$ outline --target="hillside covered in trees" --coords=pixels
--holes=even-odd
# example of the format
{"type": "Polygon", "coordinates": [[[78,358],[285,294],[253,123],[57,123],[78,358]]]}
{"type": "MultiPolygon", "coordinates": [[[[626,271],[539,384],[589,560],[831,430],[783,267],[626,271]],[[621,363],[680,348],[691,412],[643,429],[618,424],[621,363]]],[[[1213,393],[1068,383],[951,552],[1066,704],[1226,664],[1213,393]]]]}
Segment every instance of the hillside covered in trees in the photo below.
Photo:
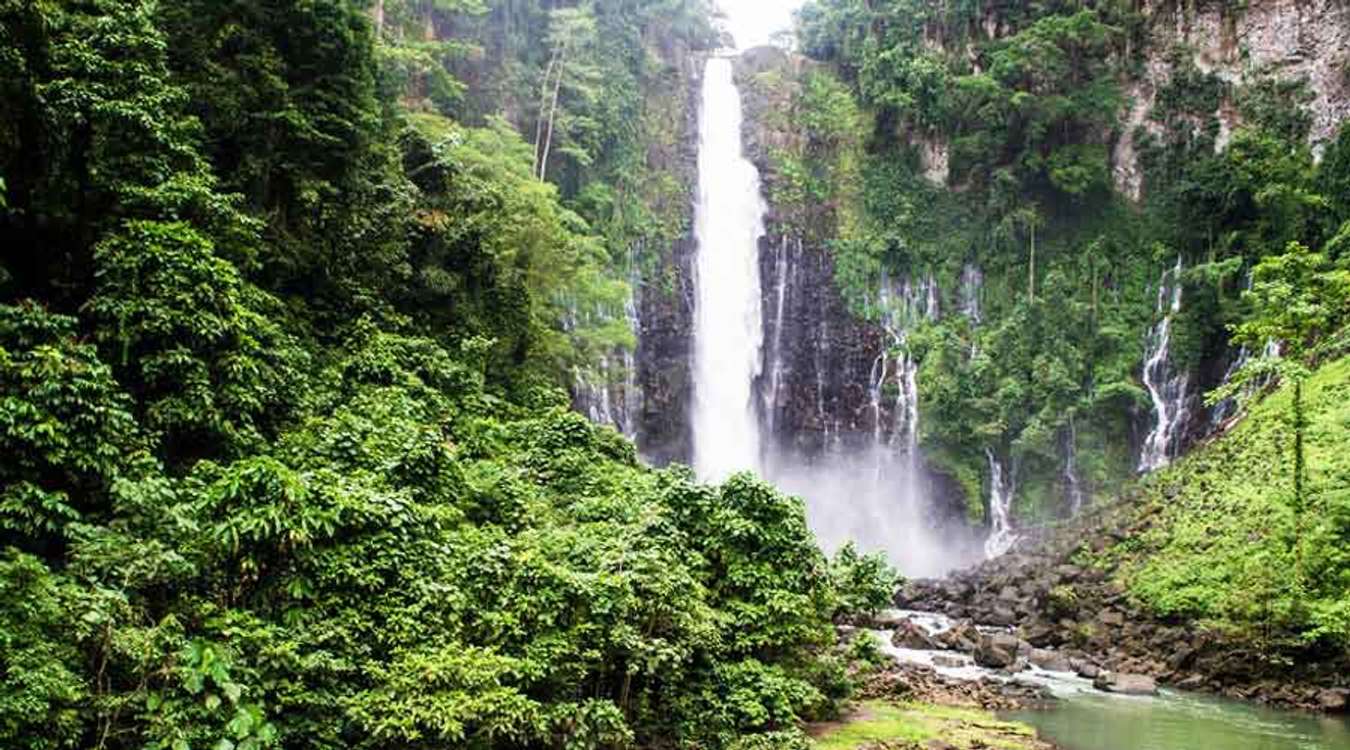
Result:
{"type": "MultiPolygon", "coordinates": [[[[907,626],[876,614],[893,603],[899,579],[883,557],[822,550],[803,503],[747,472],[710,486],[690,470],[696,174],[702,63],[727,42],[707,0],[0,0],[0,747],[27,750],[611,749],[802,750],[805,722],[835,720],[884,658],[848,624],[907,626]]],[[[1042,618],[1046,641],[1142,664],[1072,590],[1041,586],[1063,572],[1148,634],[1203,627],[1217,663],[1261,652],[1260,671],[1226,682],[1188,662],[1163,675],[1216,691],[1267,677],[1304,681],[1288,704],[1350,696],[1340,665],[1350,645],[1350,469],[1344,459],[1350,272],[1350,23],[1331,11],[1291,55],[1269,42],[1277,3],[812,1],[800,8],[794,50],[747,50],[733,65],[745,111],[744,150],[763,178],[760,344],[747,406],[771,450],[811,467],[835,454],[863,455],[874,486],[898,465],[964,554],[986,536],[1074,535],[1049,574],[1034,551],[1020,560],[1009,611],[997,553],[956,606],[969,613],[998,597],[997,625],[1022,638],[1042,618]]],[[[926,738],[969,716],[890,704],[876,713],[920,715],[926,738]]],[[[842,512],[867,502],[841,474],[820,475],[842,512]]],[[[910,683],[891,680],[889,698],[914,701],[910,683]]]]}
{"type": "Polygon", "coordinates": [[[707,9],[698,2],[601,2],[555,12],[542,3],[292,1],[16,0],[0,4],[0,676],[0,746],[19,749],[167,749],[701,746],[784,747],[802,718],[831,715],[849,688],[830,622],[837,614],[884,604],[892,579],[880,562],[849,555],[827,562],[807,529],[800,504],[745,476],[718,487],[697,486],[688,471],[640,468],[632,444],[567,409],[576,364],[632,335],[605,316],[628,295],[622,268],[635,235],[664,231],[654,218],[662,182],[647,171],[639,85],[666,74],[658,44],[700,47],[710,37],[707,9]]]}

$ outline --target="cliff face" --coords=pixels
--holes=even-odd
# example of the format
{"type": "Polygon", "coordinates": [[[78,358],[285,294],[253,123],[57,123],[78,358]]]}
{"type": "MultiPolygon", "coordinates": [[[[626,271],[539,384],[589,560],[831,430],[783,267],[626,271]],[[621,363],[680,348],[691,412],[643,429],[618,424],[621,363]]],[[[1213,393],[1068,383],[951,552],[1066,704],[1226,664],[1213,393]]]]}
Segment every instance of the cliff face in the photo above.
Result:
{"type": "Polygon", "coordinates": [[[647,157],[650,166],[672,176],[677,181],[680,204],[669,209],[683,217],[683,233],[669,244],[652,250],[643,261],[638,291],[640,322],[638,333],[637,385],[641,392],[641,411],[636,421],[638,449],[646,459],[657,466],[689,461],[692,454],[691,434],[688,416],[693,393],[691,376],[692,334],[694,323],[694,284],[693,263],[696,246],[693,234],[693,214],[697,181],[699,96],[702,80],[704,55],[682,50],[667,50],[671,73],[666,86],[647,92],[647,106],[654,116],[670,123],[673,129],[669,141],[649,145],[647,157]]]}
{"type": "Polygon", "coordinates": [[[1113,173],[1118,190],[1138,200],[1144,188],[1144,175],[1139,158],[1138,137],[1144,133],[1161,136],[1162,125],[1156,120],[1160,94],[1186,67],[1221,81],[1223,94],[1211,115],[1219,127],[1214,147],[1224,149],[1232,133],[1246,119],[1239,104],[1240,90],[1264,79],[1302,88],[1302,106],[1308,119],[1307,139],[1317,156],[1337,135],[1339,126],[1350,114],[1350,6],[1339,0],[1252,0],[1239,8],[1227,2],[1211,0],[1199,3],[1145,2],[1139,7],[1145,23],[1143,62],[1139,72],[1125,83],[1129,107],[1113,151],[1113,173]]]}
{"type": "Polygon", "coordinates": [[[761,174],[770,207],[759,255],[765,327],[762,375],[755,389],[760,395],[761,418],[773,447],[810,460],[831,449],[858,451],[880,435],[887,437],[893,424],[890,405],[877,410],[869,399],[869,386],[879,375],[871,371],[885,349],[881,334],[851,314],[835,283],[835,266],[823,240],[837,235],[837,218],[829,207],[786,206],[779,197],[786,179],[774,154],[802,148],[803,134],[790,117],[806,61],[773,48],[757,48],[743,54],[737,66],[737,76],[745,111],[743,138],[749,155],[761,174]]]}

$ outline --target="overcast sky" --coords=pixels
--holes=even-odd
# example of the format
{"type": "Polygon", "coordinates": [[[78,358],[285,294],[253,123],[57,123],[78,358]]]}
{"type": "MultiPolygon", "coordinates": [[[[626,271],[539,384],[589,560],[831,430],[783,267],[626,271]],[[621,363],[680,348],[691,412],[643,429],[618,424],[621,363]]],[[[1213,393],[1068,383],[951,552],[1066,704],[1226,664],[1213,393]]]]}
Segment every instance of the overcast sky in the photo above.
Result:
{"type": "Polygon", "coordinates": [[[802,0],[716,0],[717,4],[727,14],[729,28],[741,50],[768,43],[773,32],[791,28],[793,10],[802,4],[802,0]]]}

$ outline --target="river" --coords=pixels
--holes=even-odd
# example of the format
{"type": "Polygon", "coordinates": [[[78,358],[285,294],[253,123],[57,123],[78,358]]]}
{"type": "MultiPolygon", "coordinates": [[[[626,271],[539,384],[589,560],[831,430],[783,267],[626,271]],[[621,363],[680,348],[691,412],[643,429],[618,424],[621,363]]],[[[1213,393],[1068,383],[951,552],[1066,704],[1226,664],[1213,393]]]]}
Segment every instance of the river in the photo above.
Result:
{"type": "MultiPolygon", "coordinates": [[[[1090,681],[1073,674],[1032,668],[1013,676],[980,667],[966,659],[962,666],[938,666],[932,658],[940,653],[951,656],[955,653],[898,648],[890,644],[889,632],[877,631],[885,652],[898,661],[933,666],[941,675],[968,680],[990,677],[1002,680],[1015,679],[1044,686],[1058,699],[1051,709],[1012,712],[1003,717],[1035,726],[1043,738],[1066,750],[1350,750],[1350,720],[1266,708],[1255,704],[1164,689],[1156,696],[1123,696],[1097,691],[1090,681]]],[[[940,615],[912,612],[897,612],[933,635],[951,626],[951,621],[940,615]]]]}

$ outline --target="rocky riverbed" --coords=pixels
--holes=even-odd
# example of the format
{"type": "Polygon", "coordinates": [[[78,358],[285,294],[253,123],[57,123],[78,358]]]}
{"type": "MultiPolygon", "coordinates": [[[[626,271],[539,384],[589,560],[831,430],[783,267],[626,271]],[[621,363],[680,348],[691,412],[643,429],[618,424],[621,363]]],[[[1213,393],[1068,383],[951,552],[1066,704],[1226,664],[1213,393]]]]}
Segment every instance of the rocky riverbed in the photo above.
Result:
{"type": "Polygon", "coordinates": [[[939,613],[951,622],[950,628],[934,634],[909,617],[870,624],[894,632],[895,644],[912,649],[941,649],[967,655],[980,665],[1015,673],[1031,667],[1072,672],[1094,681],[1099,689],[1123,693],[1152,692],[1158,684],[1282,707],[1329,713],[1345,713],[1350,702],[1350,659],[1345,654],[1301,653],[1286,645],[1277,654],[1262,644],[1246,641],[1191,623],[1157,618],[1133,604],[1109,567],[1077,564],[1093,547],[1092,537],[1068,531],[1041,538],[1025,548],[939,580],[915,580],[905,585],[894,598],[897,608],[939,613]]]}

